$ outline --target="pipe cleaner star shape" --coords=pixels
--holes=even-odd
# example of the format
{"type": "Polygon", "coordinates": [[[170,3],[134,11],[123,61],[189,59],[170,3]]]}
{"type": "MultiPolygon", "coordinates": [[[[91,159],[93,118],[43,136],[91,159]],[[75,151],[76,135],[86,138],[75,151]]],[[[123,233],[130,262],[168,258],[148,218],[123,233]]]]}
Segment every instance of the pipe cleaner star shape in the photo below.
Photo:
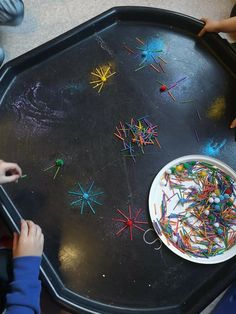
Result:
{"type": "Polygon", "coordinates": [[[98,202],[96,198],[100,195],[104,193],[102,192],[98,192],[94,193],[92,190],[94,183],[93,181],[87,191],[78,183],[79,187],[79,190],[77,191],[70,191],[68,192],[70,195],[77,196],[77,199],[69,204],[72,206],[80,206],[80,213],[83,214],[84,209],[86,206],[90,208],[93,213],[95,214],[95,210],[93,207],[93,203],[98,205],[102,205],[102,203],[98,202]]]}
{"type": "Polygon", "coordinates": [[[116,74],[116,72],[112,72],[111,67],[112,66],[100,66],[100,67],[95,69],[95,72],[91,72],[91,76],[92,75],[94,80],[89,82],[91,83],[89,84],[93,85],[93,88],[97,88],[98,89],[98,93],[100,93],[104,85],[105,84],[106,84],[108,79],[115,74],[116,74]]]}
{"type": "Polygon", "coordinates": [[[124,48],[130,53],[128,54],[133,54],[134,56],[142,58],[141,59],[141,64],[140,62],[138,68],[135,69],[135,72],[140,70],[149,65],[158,73],[162,72],[160,71],[165,72],[164,67],[163,69],[162,63],[167,64],[167,63],[160,55],[160,53],[162,53],[164,49],[164,42],[159,38],[155,38],[149,39],[147,43],[146,43],[141,39],[137,37],[136,38],[137,43],[138,42],[139,46],[133,49],[129,48],[126,44],[124,44],[124,48]]]}
{"type": "Polygon", "coordinates": [[[144,224],[148,224],[148,222],[144,221],[137,220],[142,210],[140,207],[140,209],[136,211],[136,212],[133,217],[130,204],[128,207],[129,216],[125,215],[126,214],[122,211],[118,209],[117,208],[117,212],[125,219],[115,218],[112,219],[115,221],[122,222],[123,226],[116,234],[116,236],[118,236],[124,231],[128,228],[129,230],[130,236],[130,240],[133,240],[133,228],[135,228],[143,232],[145,232],[145,231],[141,226],[140,228],[139,224],[143,225],[144,224]]]}

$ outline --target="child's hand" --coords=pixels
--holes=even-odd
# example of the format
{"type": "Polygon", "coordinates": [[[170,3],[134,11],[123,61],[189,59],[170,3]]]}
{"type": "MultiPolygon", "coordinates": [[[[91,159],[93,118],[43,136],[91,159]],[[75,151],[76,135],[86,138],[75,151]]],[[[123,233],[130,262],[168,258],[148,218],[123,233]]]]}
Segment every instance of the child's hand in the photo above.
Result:
{"type": "Polygon", "coordinates": [[[21,231],[19,236],[17,233],[14,233],[13,244],[13,256],[14,258],[18,257],[29,256],[41,256],[43,251],[44,237],[40,227],[32,222],[33,221],[28,221],[22,220],[21,225],[21,231]]]}
{"type": "Polygon", "coordinates": [[[236,126],[236,117],[232,122],[230,126],[230,128],[235,128],[236,126]]]}
{"type": "Polygon", "coordinates": [[[20,177],[22,174],[21,168],[16,164],[15,163],[11,163],[5,162],[2,160],[0,160],[0,184],[2,184],[17,181],[20,177]]]}
{"type": "Polygon", "coordinates": [[[205,25],[202,29],[198,34],[199,37],[203,36],[206,32],[217,32],[221,31],[219,29],[219,21],[212,20],[207,18],[202,18],[201,21],[202,21],[206,24],[205,25]]]}

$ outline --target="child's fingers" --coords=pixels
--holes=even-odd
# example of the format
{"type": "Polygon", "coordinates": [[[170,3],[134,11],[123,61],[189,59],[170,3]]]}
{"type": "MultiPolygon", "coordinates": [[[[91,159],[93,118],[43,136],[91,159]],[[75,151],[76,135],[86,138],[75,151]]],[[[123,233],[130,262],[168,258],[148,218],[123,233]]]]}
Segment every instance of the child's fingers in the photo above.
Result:
{"type": "Polygon", "coordinates": [[[4,180],[4,183],[8,183],[17,181],[20,177],[20,175],[16,174],[15,175],[5,176],[3,180],[4,180]]]}
{"type": "Polygon", "coordinates": [[[21,229],[20,236],[25,237],[29,236],[28,235],[28,225],[26,221],[24,220],[22,220],[21,223],[21,229]]]}
{"type": "Polygon", "coordinates": [[[25,222],[27,222],[29,230],[29,236],[31,236],[35,237],[36,235],[36,226],[32,221],[28,220],[25,222]]]}
{"type": "Polygon", "coordinates": [[[202,30],[198,33],[198,37],[202,37],[206,32],[207,31],[205,25],[202,30]]]}
{"type": "MultiPolygon", "coordinates": [[[[200,32],[198,34],[199,37],[202,37],[205,33],[207,31],[206,26],[207,25],[204,25],[200,32]]],[[[200,20],[206,24],[207,22],[207,18],[201,18],[200,20]]]]}
{"type": "Polygon", "coordinates": [[[19,235],[15,232],[14,231],[13,238],[13,252],[17,247],[19,239],[19,235]]]}
{"type": "Polygon", "coordinates": [[[44,243],[44,235],[43,232],[40,236],[40,240],[42,244],[43,247],[44,243]]]}
{"type": "Polygon", "coordinates": [[[231,128],[235,128],[236,126],[236,119],[234,119],[231,124],[230,127],[231,128]]]}
{"type": "Polygon", "coordinates": [[[41,250],[41,252],[40,252],[42,255],[44,244],[44,236],[45,235],[41,234],[39,240],[38,240],[40,244],[41,250]]]}
{"type": "Polygon", "coordinates": [[[41,236],[42,232],[41,227],[37,225],[36,226],[36,237],[40,238],[39,237],[41,236]]]}
{"type": "Polygon", "coordinates": [[[14,174],[18,174],[20,176],[22,175],[22,171],[20,167],[17,164],[13,163],[5,163],[4,166],[5,171],[9,171],[13,173],[14,174]]]}
{"type": "Polygon", "coordinates": [[[201,18],[200,20],[205,23],[207,23],[207,20],[209,19],[205,18],[201,18]]]}

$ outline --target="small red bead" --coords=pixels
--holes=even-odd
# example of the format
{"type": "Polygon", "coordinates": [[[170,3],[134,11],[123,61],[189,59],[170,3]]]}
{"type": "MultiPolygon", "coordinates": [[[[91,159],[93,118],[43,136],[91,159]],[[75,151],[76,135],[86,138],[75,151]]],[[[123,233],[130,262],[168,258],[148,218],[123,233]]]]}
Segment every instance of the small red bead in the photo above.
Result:
{"type": "Polygon", "coordinates": [[[129,219],[128,221],[127,219],[126,225],[128,226],[132,226],[133,225],[133,221],[129,219]]]}
{"type": "Polygon", "coordinates": [[[160,88],[160,92],[163,92],[167,90],[167,86],[166,85],[162,85],[160,88]]]}
{"type": "Polygon", "coordinates": [[[231,195],[232,194],[232,190],[229,188],[227,188],[225,192],[225,194],[231,195]]]}

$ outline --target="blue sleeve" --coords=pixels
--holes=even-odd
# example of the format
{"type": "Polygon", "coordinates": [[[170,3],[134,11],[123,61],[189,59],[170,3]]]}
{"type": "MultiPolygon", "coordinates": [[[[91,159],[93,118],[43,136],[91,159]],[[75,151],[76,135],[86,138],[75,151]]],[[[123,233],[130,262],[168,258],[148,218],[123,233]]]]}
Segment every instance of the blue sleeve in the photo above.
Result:
{"type": "Polygon", "coordinates": [[[236,312],[236,283],[234,282],[225,293],[222,298],[216,306],[212,312],[212,314],[235,314],[236,312]]]}
{"type": "Polygon", "coordinates": [[[13,259],[13,281],[10,285],[11,292],[6,296],[6,314],[40,314],[40,301],[41,283],[38,279],[41,260],[41,257],[31,256],[21,257],[13,259]]]}

